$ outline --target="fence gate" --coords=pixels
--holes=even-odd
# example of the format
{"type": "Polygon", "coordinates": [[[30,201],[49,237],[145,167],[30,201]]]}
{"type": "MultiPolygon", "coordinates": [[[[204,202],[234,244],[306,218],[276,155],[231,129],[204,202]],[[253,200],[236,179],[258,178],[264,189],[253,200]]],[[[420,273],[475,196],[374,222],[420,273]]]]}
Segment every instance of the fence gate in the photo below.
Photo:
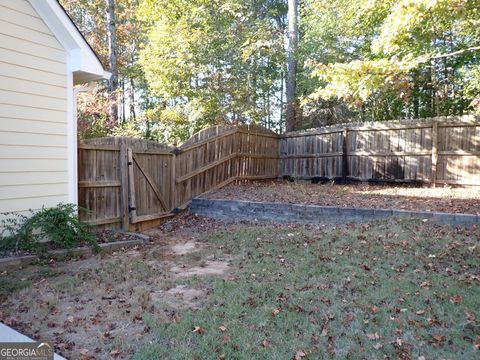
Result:
{"type": "Polygon", "coordinates": [[[80,215],[81,219],[93,225],[108,228],[121,228],[125,230],[140,229],[160,219],[171,215],[171,211],[175,206],[174,176],[175,158],[171,148],[166,145],[141,139],[125,138],[99,138],[80,142],[78,149],[78,180],[80,215]]]}
{"type": "Polygon", "coordinates": [[[186,207],[192,198],[225,185],[236,180],[277,178],[278,174],[278,135],[260,126],[237,126],[220,125],[200,131],[178,148],[174,148],[148,140],[128,138],[102,138],[80,141],[78,148],[78,172],[79,206],[88,210],[80,212],[80,218],[93,225],[109,228],[121,228],[125,230],[140,230],[157,225],[161,218],[173,215],[172,209],[186,207]]]}
{"type": "Polygon", "coordinates": [[[175,182],[172,178],[174,163],[174,156],[170,151],[164,150],[135,150],[131,148],[127,148],[128,184],[128,190],[130,222],[132,224],[158,219],[167,216],[174,207],[174,201],[173,196],[175,192],[171,190],[175,182]]]}

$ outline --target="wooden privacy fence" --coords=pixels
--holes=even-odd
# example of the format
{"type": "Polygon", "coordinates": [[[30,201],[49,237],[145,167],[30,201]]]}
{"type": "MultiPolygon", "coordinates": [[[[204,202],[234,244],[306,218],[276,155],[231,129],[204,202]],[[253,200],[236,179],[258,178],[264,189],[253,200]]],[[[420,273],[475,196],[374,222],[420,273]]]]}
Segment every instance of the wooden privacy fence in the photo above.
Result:
{"type": "Polygon", "coordinates": [[[280,175],[301,178],[323,177],[328,178],[350,178],[362,180],[417,181],[448,184],[480,185],[480,117],[474,116],[435,118],[420,120],[336,126],[294,133],[288,133],[280,138],[280,175]]]}
{"type": "Polygon", "coordinates": [[[236,180],[265,179],[287,176],[298,178],[352,178],[362,180],[416,181],[453,184],[480,185],[480,117],[467,116],[459,118],[438,118],[412,121],[365,124],[332,127],[279,135],[260,126],[217,126],[201,131],[177,148],[141,139],[123,138],[104,138],[81,141],[78,148],[79,206],[89,210],[81,212],[81,219],[98,226],[128,229],[140,229],[157,223],[159,219],[172,215],[173,210],[184,207],[196,196],[223,186],[236,180]]]}
{"type": "Polygon", "coordinates": [[[262,127],[254,125],[248,125],[236,127],[230,126],[217,126],[201,131],[177,148],[142,139],[122,138],[103,138],[80,141],[78,148],[78,170],[79,206],[88,210],[79,212],[81,219],[93,225],[111,228],[140,229],[156,224],[158,220],[171,215],[174,209],[185,207],[193,197],[225,185],[236,180],[275,178],[279,176],[278,165],[278,135],[262,127]]]}

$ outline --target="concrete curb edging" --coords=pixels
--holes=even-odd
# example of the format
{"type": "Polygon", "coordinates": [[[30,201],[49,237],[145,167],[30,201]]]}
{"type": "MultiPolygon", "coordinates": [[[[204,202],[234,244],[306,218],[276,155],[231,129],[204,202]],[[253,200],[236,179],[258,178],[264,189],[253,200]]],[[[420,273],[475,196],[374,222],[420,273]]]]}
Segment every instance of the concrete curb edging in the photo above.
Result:
{"type": "MultiPolygon", "coordinates": [[[[134,233],[127,233],[127,235],[134,236],[138,238],[134,240],[128,240],[113,242],[99,244],[100,252],[107,253],[111,253],[118,250],[131,248],[135,246],[144,244],[148,242],[150,238],[147,235],[134,233]]],[[[86,246],[82,247],[50,251],[47,256],[55,259],[67,257],[86,255],[90,255],[94,253],[94,251],[91,247],[86,246]]],[[[10,257],[0,259],[0,269],[16,266],[21,266],[31,264],[39,259],[39,255],[24,255],[26,256],[10,257]]]]}
{"type": "Polygon", "coordinates": [[[480,224],[480,217],[473,214],[460,214],[389,209],[382,209],[327,206],[296,204],[217,199],[194,198],[189,208],[189,212],[209,217],[226,220],[263,220],[290,223],[332,223],[361,222],[389,217],[410,217],[430,220],[440,224],[446,224],[454,226],[469,226],[475,224],[480,224]]]}

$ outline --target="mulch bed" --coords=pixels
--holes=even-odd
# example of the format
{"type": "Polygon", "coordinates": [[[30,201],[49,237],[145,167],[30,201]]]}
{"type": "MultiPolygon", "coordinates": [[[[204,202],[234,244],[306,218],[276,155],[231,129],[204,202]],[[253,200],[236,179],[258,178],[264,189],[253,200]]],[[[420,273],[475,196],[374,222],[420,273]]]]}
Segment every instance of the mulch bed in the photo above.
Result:
{"type": "Polygon", "coordinates": [[[313,205],[366,208],[395,209],[455,213],[480,214],[480,187],[462,188],[456,188],[444,186],[434,188],[408,185],[375,185],[362,183],[349,185],[321,184],[313,184],[309,182],[294,182],[275,180],[233,184],[205,196],[212,199],[230,199],[265,202],[296,203],[313,205]]]}

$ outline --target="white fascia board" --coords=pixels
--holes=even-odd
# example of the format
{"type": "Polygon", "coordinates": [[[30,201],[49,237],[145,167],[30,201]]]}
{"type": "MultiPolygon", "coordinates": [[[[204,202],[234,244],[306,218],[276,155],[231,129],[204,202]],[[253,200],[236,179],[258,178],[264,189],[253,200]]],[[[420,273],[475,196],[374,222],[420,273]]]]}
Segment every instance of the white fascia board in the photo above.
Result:
{"type": "Polygon", "coordinates": [[[105,79],[105,72],[102,65],[93,51],[75,26],[56,0],[28,0],[32,6],[40,16],[53,33],[57,39],[65,49],[67,53],[69,71],[74,72],[80,72],[89,73],[98,77],[98,80],[105,79]]]}

